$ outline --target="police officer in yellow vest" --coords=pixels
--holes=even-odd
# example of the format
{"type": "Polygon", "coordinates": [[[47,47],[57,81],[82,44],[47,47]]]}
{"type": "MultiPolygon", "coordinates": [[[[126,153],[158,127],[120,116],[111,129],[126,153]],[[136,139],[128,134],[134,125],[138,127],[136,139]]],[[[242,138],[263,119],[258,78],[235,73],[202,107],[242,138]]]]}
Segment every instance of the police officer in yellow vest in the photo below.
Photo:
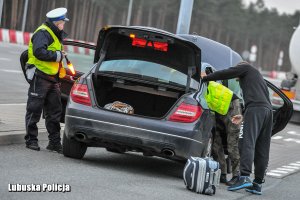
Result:
{"type": "Polygon", "coordinates": [[[26,147],[30,149],[39,151],[40,149],[38,142],[38,129],[37,124],[40,119],[43,110],[46,122],[46,126],[48,133],[49,143],[46,149],[60,153],[62,152],[60,133],[60,121],[62,109],[61,102],[61,96],[59,79],[58,75],[62,60],[66,54],[63,50],[62,40],[66,37],[66,33],[63,30],[66,21],[70,21],[66,18],[67,8],[57,8],[47,13],[47,21],[37,28],[30,41],[28,51],[28,61],[26,65],[26,71],[27,77],[30,81],[30,85],[28,93],[28,98],[26,111],[26,134],[25,138],[26,142],[26,147]]]}

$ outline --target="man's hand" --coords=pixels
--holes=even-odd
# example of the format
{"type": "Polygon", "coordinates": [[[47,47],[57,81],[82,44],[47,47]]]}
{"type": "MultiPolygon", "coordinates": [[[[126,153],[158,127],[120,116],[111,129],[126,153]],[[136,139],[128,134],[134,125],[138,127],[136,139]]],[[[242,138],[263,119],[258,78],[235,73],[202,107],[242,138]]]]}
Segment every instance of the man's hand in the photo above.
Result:
{"type": "Polygon", "coordinates": [[[243,119],[243,116],[241,115],[236,115],[234,116],[233,116],[231,120],[233,124],[239,125],[239,123],[240,125],[243,119]]]}
{"type": "Polygon", "coordinates": [[[201,72],[201,78],[205,77],[206,76],[208,75],[204,72],[201,72]]]}

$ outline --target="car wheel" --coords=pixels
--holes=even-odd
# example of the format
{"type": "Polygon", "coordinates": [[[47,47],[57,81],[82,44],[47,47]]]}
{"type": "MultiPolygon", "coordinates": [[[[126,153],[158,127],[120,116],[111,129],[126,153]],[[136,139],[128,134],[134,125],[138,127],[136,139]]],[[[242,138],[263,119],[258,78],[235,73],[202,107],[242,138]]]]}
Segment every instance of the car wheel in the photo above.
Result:
{"type": "Polygon", "coordinates": [[[79,142],[73,139],[70,139],[66,137],[65,133],[64,132],[63,139],[63,152],[64,156],[73,158],[80,159],[84,156],[87,149],[87,145],[85,143],[79,142]]]}

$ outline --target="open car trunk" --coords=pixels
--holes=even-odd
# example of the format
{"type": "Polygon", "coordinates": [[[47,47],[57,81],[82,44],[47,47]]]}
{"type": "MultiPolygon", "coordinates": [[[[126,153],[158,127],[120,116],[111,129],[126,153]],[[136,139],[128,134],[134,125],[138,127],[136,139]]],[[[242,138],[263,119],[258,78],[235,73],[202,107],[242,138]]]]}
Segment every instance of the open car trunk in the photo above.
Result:
{"type": "Polygon", "coordinates": [[[94,79],[95,92],[97,100],[98,105],[102,108],[107,104],[117,101],[128,104],[134,109],[134,114],[144,116],[150,117],[161,118],[168,113],[171,108],[176,102],[184,93],[184,88],[178,88],[163,86],[159,86],[155,84],[147,83],[137,80],[120,78],[109,76],[98,75],[98,79],[94,79]]]}

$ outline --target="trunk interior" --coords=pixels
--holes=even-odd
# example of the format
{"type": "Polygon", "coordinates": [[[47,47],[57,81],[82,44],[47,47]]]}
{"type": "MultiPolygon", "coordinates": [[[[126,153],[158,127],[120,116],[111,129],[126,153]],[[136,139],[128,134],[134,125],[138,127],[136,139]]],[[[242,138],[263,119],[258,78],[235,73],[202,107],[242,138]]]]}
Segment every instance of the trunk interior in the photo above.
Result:
{"type": "Polygon", "coordinates": [[[138,80],[135,80],[131,78],[98,75],[98,77],[95,81],[95,76],[93,79],[97,101],[99,106],[102,107],[109,103],[113,103],[115,101],[119,101],[128,104],[134,108],[134,114],[139,115],[150,117],[160,118],[164,116],[181,96],[184,94],[184,88],[161,86],[138,80]]]}

